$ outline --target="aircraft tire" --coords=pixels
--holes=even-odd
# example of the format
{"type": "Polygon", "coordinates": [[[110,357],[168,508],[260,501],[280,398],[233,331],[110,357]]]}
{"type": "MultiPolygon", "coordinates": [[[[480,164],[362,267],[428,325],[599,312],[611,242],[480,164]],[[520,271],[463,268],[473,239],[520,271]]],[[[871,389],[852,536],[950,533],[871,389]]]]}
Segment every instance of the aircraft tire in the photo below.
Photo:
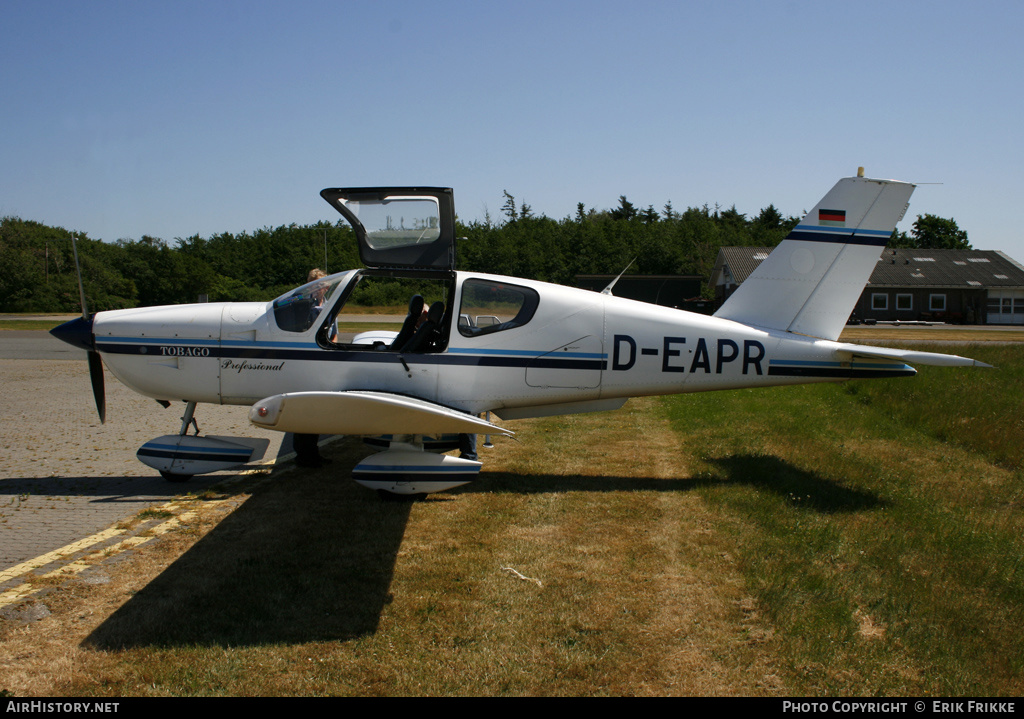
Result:
{"type": "Polygon", "coordinates": [[[186,482],[191,479],[193,475],[172,474],[172,473],[164,471],[160,471],[160,475],[166,480],[170,482],[179,483],[186,482]]]}
{"type": "Polygon", "coordinates": [[[388,502],[404,502],[409,503],[417,501],[422,501],[426,499],[427,493],[407,494],[401,494],[392,492],[382,489],[377,489],[376,492],[380,500],[388,502]]]}

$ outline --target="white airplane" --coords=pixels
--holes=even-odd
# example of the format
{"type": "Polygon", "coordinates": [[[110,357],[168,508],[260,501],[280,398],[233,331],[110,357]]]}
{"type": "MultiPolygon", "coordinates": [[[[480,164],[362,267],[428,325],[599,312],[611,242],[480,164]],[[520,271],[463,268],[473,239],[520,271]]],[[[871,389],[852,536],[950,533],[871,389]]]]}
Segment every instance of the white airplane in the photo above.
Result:
{"type": "Polygon", "coordinates": [[[154,439],[139,450],[139,458],[172,480],[239,465],[262,454],[252,441],[187,434],[197,402],[248,406],[252,424],[281,432],[377,436],[386,449],[358,463],[352,476],[363,485],[395,493],[418,494],[444,490],[473,480],[482,467],[478,461],[424,451],[425,439],[448,434],[513,434],[479,416],[491,412],[504,420],[618,409],[631,397],[866,378],[913,376],[917,371],[906,363],[946,366],[989,366],[959,356],[848,344],[837,340],[915,186],[909,183],[865,178],[860,174],[839,181],[712,317],[544,282],[454,270],[455,220],[452,190],[441,188],[324,189],[320,194],[352,224],[366,269],[350,270],[313,281],[267,303],[212,303],[107,311],[89,317],[83,303],[83,316],[52,330],[56,337],[87,349],[100,418],[104,418],[102,362],[127,387],[164,403],[180,400],[188,403],[179,434],[154,439]],[[349,339],[337,333],[336,320],[353,299],[395,289],[413,294],[409,314],[401,332],[367,332],[349,339]],[[417,328],[423,306],[429,306],[426,320],[417,328]]]}

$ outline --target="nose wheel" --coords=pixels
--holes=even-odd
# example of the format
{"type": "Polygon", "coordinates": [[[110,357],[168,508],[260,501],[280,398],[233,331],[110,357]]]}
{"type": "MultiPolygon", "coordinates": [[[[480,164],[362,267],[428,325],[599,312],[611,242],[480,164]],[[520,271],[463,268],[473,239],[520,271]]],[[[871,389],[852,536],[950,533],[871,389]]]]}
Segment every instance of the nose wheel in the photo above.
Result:
{"type": "Polygon", "coordinates": [[[267,439],[201,436],[194,415],[197,402],[188,402],[178,434],[159,437],[144,444],[137,452],[137,458],[145,464],[158,471],[165,480],[176,483],[186,482],[194,476],[239,467],[263,457],[269,444],[267,439]],[[195,430],[195,434],[189,434],[190,426],[195,430]]]}

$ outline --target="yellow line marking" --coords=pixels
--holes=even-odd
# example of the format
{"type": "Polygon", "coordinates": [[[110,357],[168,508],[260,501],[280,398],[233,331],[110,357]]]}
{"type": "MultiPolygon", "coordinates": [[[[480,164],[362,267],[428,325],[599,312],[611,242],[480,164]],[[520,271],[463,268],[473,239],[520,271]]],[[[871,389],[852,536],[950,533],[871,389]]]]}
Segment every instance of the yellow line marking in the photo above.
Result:
{"type": "Polygon", "coordinates": [[[127,530],[115,528],[110,528],[52,551],[0,572],[0,582],[4,582],[22,575],[99,543],[119,535],[124,534],[127,530]]]}
{"type": "Polygon", "coordinates": [[[4,592],[3,594],[0,594],[0,608],[25,600],[40,588],[25,583],[4,592]]]}
{"type": "MultiPolygon", "coordinates": [[[[60,579],[75,576],[103,559],[142,545],[198,517],[197,510],[186,510],[146,530],[146,535],[131,536],[104,548],[95,550],[78,559],[42,575],[43,579],[60,579]]],[[[124,534],[128,530],[112,528],[98,533],[11,568],[0,574],[0,581],[10,580],[111,538],[124,534]]],[[[0,593],[0,608],[22,601],[44,588],[25,582],[0,593]]],[[[150,509],[172,511],[180,502],[173,501],[150,509]]],[[[203,506],[215,508],[229,500],[214,500],[203,506]]]]}

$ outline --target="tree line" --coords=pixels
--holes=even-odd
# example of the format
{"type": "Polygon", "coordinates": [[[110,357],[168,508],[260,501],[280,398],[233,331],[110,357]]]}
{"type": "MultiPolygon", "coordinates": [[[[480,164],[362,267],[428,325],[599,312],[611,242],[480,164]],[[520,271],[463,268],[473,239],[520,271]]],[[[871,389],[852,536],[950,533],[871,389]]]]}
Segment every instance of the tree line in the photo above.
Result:
{"type": "MultiPolygon", "coordinates": [[[[604,210],[588,209],[580,202],[575,215],[558,220],[541,215],[506,191],[501,217],[457,223],[457,269],[536,279],[570,285],[579,274],[617,274],[631,264],[629,273],[709,276],[721,246],[776,246],[798,222],[798,217],[784,216],[771,204],[752,218],[732,208],[702,206],[676,211],[670,202],[661,209],[637,207],[622,195],[616,207],[604,210]]],[[[105,242],[75,231],[84,284],[91,311],[191,302],[203,295],[211,301],[267,301],[302,283],[313,266],[332,272],[361,266],[353,233],[346,222],[287,225],[236,234],[223,233],[204,238],[197,235],[171,243],[149,236],[105,242]]],[[[69,230],[9,216],[0,220],[0,312],[79,312],[79,295],[69,230]]],[[[918,217],[910,233],[893,233],[891,247],[971,247],[954,221],[926,214],[918,217]]]]}

